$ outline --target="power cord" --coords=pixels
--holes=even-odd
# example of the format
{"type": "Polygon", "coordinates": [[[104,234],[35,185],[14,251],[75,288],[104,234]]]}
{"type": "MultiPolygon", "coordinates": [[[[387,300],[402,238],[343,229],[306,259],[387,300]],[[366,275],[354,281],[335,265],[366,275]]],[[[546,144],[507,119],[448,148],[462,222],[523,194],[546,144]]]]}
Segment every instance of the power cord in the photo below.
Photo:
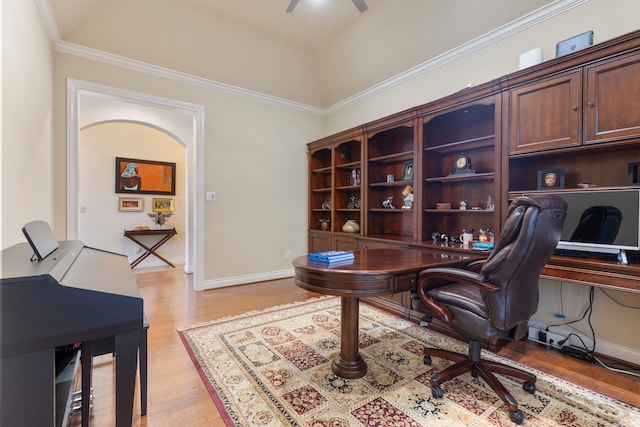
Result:
{"type": "Polygon", "coordinates": [[[593,311],[593,307],[595,292],[595,288],[590,286],[589,295],[589,303],[585,310],[580,318],[575,320],[547,326],[545,331],[549,331],[549,327],[568,326],[577,323],[587,318],[587,323],[591,331],[592,341],[592,348],[588,350],[587,346],[579,335],[572,333],[565,339],[557,343],[561,346],[561,349],[567,348],[566,352],[573,355],[573,350],[580,350],[580,355],[576,357],[586,360],[586,358],[592,358],[596,347],[596,340],[595,331],[591,322],[591,318],[593,311]],[[576,336],[581,342],[585,350],[577,349],[577,348],[564,345],[570,336],[576,336]],[[590,356],[582,356],[582,354],[587,354],[590,356]]]}
{"type": "Polygon", "coordinates": [[[601,365],[604,368],[613,372],[625,374],[640,378],[640,373],[634,372],[632,370],[628,369],[621,369],[615,368],[601,361],[598,357],[594,356],[594,361],[601,365]]]}

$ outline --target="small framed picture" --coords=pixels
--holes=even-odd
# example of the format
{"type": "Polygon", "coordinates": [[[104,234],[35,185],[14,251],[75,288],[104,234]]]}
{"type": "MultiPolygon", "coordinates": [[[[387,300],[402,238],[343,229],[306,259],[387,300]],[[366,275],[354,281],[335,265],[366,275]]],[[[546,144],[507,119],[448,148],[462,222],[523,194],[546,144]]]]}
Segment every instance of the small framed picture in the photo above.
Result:
{"type": "Polygon", "coordinates": [[[144,198],[139,198],[119,197],[118,203],[118,207],[119,211],[125,211],[136,212],[144,210],[144,198]]]}
{"type": "Polygon", "coordinates": [[[152,198],[152,212],[173,212],[174,208],[173,203],[173,198],[152,198]]]}
{"type": "Polygon", "coordinates": [[[408,162],[404,164],[403,176],[403,180],[412,180],[413,178],[413,162],[408,162]]]}
{"type": "Polygon", "coordinates": [[[636,162],[632,163],[628,163],[628,174],[629,184],[639,184],[640,182],[640,162],[636,162]]]}
{"type": "Polygon", "coordinates": [[[564,169],[545,169],[537,171],[537,190],[552,189],[561,189],[565,188],[565,174],[564,169]]]}

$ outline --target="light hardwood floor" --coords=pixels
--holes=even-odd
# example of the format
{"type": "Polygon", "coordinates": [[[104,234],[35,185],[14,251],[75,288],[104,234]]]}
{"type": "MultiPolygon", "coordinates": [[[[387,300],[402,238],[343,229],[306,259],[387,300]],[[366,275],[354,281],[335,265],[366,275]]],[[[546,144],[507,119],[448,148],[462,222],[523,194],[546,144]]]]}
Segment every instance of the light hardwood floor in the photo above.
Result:
{"type": "MultiPolygon", "coordinates": [[[[133,426],[174,427],[224,426],[222,419],[193,365],[176,331],[180,327],[286,303],[304,300],[319,296],[295,286],[292,279],[286,279],[198,292],[192,289],[192,276],[185,274],[179,267],[175,269],[152,271],[134,271],[145,306],[145,311],[150,324],[149,335],[149,350],[148,409],[147,416],[140,417],[139,387],[137,383],[133,426]]],[[[580,361],[530,342],[521,341],[510,344],[499,353],[532,367],[636,406],[640,406],[640,381],[637,377],[611,372],[597,365],[580,361]]],[[[114,359],[109,355],[94,358],[94,398],[90,421],[92,427],[114,426],[114,359]]],[[[80,414],[74,414],[71,420],[71,426],[81,426],[80,414]]]]}

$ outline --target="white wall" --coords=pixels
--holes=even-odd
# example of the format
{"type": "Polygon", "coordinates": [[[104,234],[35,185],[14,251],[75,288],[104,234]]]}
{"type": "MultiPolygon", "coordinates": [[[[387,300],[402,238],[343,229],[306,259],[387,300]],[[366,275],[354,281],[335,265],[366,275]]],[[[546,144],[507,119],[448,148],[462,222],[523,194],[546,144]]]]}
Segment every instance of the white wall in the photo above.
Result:
{"type": "MultiPolygon", "coordinates": [[[[53,223],[53,200],[55,196],[53,181],[52,144],[53,68],[52,49],[33,1],[2,1],[2,221],[2,249],[25,240],[20,228],[28,222],[37,219],[53,223]]],[[[55,230],[57,238],[63,239],[63,230],[55,230]]]]}
{"type": "MultiPolygon", "coordinates": [[[[291,259],[285,259],[285,252],[290,250],[294,257],[305,254],[307,249],[307,163],[305,142],[321,137],[324,133],[323,117],[263,100],[220,91],[215,89],[121,68],[67,54],[56,53],[54,77],[55,95],[54,104],[55,118],[54,155],[61,158],[55,160],[54,179],[64,183],[56,188],[57,196],[54,202],[56,218],[66,219],[66,92],[66,79],[73,79],[204,106],[204,124],[204,181],[205,191],[216,191],[218,201],[205,203],[204,230],[196,230],[204,240],[204,287],[213,287],[292,275],[291,259]]],[[[66,229],[65,221],[60,221],[55,227],[66,229]]],[[[120,227],[115,227],[113,233],[121,232],[120,227]]]]}
{"type": "MultiPolygon", "coordinates": [[[[143,124],[116,122],[93,125],[81,131],[79,141],[79,194],[78,198],[79,210],[79,237],[86,245],[127,255],[130,262],[141,255],[139,247],[123,235],[123,230],[130,230],[138,226],[146,226],[152,229],[163,228],[175,228],[178,234],[161,247],[157,252],[174,264],[185,264],[185,197],[186,193],[185,156],[185,147],[169,135],[143,124]],[[115,193],[115,157],[119,157],[176,163],[176,196],[115,193]],[[158,227],[147,214],[152,211],[152,200],[155,196],[172,198],[174,202],[174,213],[162,227],[158,227]],[[119,197],[134,197],[144,199],[144,212],[124,212],[118,210],[119,197]]],[[[138,267],[161,266],[166,265],[153,255],[146,258],[138,267]]],[[[139,238],[150,246],[160,237],[139,238]]]]}

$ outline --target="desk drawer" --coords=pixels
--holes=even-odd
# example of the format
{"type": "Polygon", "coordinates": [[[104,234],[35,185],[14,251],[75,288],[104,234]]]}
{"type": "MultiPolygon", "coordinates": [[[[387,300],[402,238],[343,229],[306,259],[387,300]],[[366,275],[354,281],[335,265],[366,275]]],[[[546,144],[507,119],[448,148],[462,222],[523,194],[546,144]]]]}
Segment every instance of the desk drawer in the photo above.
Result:
{"type": "Polygon", "coordinates": [[[415,289],[417,284],[418,279],[418,275],[415,273],[408,273],[410,274],[400,275],[395,278],[394,289],[394,293],[399,292],[409,291],[415,289]]]}

